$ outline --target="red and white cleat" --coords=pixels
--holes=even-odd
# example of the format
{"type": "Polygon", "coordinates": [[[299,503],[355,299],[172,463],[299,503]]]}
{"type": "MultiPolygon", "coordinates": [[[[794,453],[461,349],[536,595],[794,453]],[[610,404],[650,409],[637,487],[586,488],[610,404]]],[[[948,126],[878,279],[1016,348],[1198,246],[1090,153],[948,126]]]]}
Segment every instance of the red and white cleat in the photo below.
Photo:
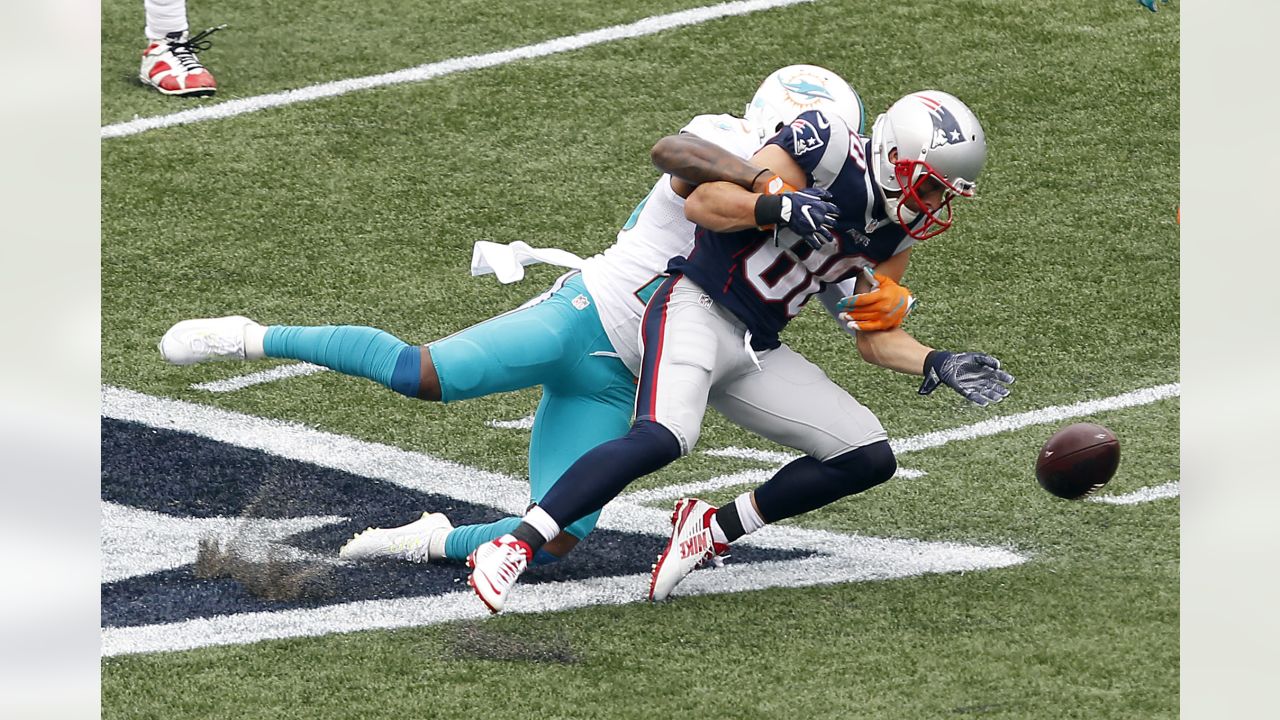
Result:
{"type": "Polygon", "coordinates": [[[653,568],[649,597],[650,602],[665,600],[677,584],[698,566],[710,562],[718,566],[723,564],[721,557],[728,549],[727,545],[718,544],[713,541],[711,529],[711,520],[718,508],[696,498],[682,498],[676,502],[672,518],[673,530],[669,541],[653,568]]]}
{"type": "Polygon", "coordinates": [[[476,549],[467,559],[467,564],[473,571],[468,577],[467,582],[492,613],[496,614],[502,610],[512,587],[531,561],[533,553],[529,545],[510,534],[506,534],[476,549]]]}
{"type": "Polygon", "coordinates": [[[205,30],[189,39],[186,32],[170,33],[160,40],[150,40],[143,54],[139,76],[141,81],[166,95],[187,96],[211,96],[216,93],[217,84],[211,72],[203,66],[197,57],[197,53],[209,49],[211,42],[207,38],[216,31],[222,29],[225,25],[205,30]]]}

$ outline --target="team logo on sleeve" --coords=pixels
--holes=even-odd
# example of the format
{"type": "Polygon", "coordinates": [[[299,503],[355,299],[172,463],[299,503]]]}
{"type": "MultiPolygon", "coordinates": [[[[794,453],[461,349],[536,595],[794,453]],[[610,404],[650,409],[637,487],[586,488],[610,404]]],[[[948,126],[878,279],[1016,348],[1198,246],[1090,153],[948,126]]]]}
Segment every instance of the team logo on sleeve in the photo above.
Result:
{"type": "Polygon", "coordinates": [[[790,123],[793,137],[793,154],[797,157],[821,147],[825,144],[819,134],[818,128],[807,120],[799,118],[790,123]]]}
{"type": "Polygon", "coordinates": [[[948,109],[931,98],[921,95],[916,95],[928,108],[933,125],[933,129],[930,150],[945,145],[964,142],[966,138],[958,120],[948,109]]]}

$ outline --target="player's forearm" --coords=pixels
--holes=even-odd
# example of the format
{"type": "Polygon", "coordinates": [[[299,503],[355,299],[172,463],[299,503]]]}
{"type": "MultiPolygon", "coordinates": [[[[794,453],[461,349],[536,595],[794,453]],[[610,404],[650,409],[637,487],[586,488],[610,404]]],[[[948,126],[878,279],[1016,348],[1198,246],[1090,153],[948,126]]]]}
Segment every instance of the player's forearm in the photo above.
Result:
{"type": "Polygon", "coordinates": [[[757,227],[755,208],[757,201],[761,196],[746,190],[736,184],[721,181],[700,184],[687,199],[685,203],[685,215],[690,221],[710,230],[718,232],[732,232],[757,227]]]}
{"type": "Polygon", "coordinates": [[[771,173],[761,173],[762,169],[708,141],[688,133],[683,133],[662,138],[651,150],[651,159],[657,168],[693,186],[715,181],[727,181],[748,190],[755,190],[757,182],[762,182],[771,173]]]}
{"type": "Polygon", "coordinates": [[[868,362],[881,367],[916,376],[922,375],[924,362],[931,349],[900,328],[891,330],[871,332],[858,332],[857,337],[857,347],[862,358],[868,362]]]}

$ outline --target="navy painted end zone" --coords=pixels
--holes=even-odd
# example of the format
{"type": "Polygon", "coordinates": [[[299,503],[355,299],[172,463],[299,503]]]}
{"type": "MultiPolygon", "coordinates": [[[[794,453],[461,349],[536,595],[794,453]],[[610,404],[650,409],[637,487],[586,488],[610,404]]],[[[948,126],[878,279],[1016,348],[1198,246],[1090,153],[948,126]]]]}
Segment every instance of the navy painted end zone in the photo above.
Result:
{"type": "MultiPolygon", "coordinates": [[[[392,526],[411,522],[425,510],[445,512],[456,525],[494,521],[503,516],[498,510],[444,496],[417,492],[393,484],[225,444],[192,435],[104,418],[102,422],[102,498],[107,501],[181,517],[253,517],[278,518],[325,515],[347,516],[349,521],[294,535],[287,541],[294,547],[331,556],[354,533],[368,526],[392,526]]],[[[366,600],[440,594],[464,588],[467,569],[461,563],[417,564],[397,560],[334,566],[331,596],[319,601],[285,602],[260,600],[231,579],[199,580],[190,565],[102,585],[101,608],[103,626],[135,626],[246,612],[280,610],[366,600]]],[[[596,530],[562,563],[529,569],[520,582],[544,582],[646,573],[665,541],[661,536],[596,530]]],[[[731,563],[806,557],[807,551],[779,551],[736,546],[731,563]]]]}

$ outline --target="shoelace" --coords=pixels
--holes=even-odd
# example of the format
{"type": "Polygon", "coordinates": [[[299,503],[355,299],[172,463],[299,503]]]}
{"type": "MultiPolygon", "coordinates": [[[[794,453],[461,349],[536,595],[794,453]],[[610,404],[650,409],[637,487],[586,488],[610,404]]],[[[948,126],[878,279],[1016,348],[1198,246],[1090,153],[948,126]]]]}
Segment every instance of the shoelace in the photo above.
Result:
{"type": "Polygon", "coordinates": [[[511,546],[507,546],[500,564],[497,569],[497,574],[500,580],[506,584],[513,584],[515,580],[524,569],[527,564],[527,560],[518,547],[511,546]]]}
{"type": "Polygon", "coordinates": [[[243,344],[233,339],[227,339],[215,333],[207,333],[202,335],[198,335],[190,339],[191,347],[197,352],[204,352],[211,351],[220,355],[241,354],[243,344]]]}
{"type": "Polygon", "coordinates": [[[184,41],[170,42],[169,46],[170,50],[182,65],[186,71],[191,72],[204,68],[195,55],[198,53],[209,49],[212,43],[208,38],[214,33],[228,26],[224,24],[216,27],[209,28],[184,41]]]}

